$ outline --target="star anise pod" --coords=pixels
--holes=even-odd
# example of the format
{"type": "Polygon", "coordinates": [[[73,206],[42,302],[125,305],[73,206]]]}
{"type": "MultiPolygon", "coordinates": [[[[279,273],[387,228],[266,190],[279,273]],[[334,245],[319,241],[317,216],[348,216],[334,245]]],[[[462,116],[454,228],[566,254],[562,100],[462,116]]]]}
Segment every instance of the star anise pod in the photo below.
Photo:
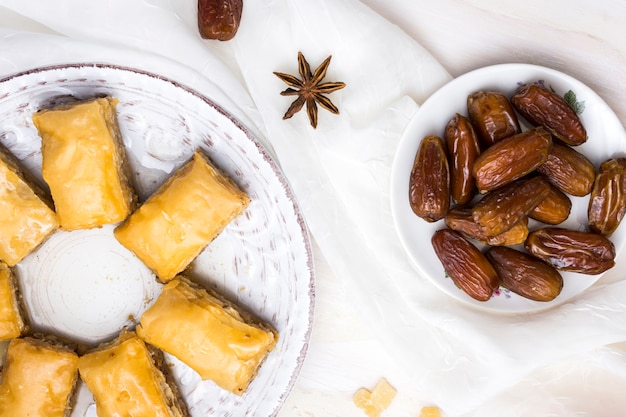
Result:
{"type": "Polygon", "coordinates": [[[294,114],[301,110],[305,103],[309,120],[311,125],[316,129],[318,117],[318,111],[317,104],[335,114],[339,114],[339,110],[324,94],[328,94],[345,87],[344,82],[334,82],[320,83],[326,74],[332,56],[328,56],[318,68],[312,74],[310,66],[301,52],[298,52],[298,69],[301,79],[291,75],[277,72],[273,73],[291,87],[279,93],[284,96],[298,96],[296,100],[291,104],[284,116],[283,119],[291,118],[294,114]]]}

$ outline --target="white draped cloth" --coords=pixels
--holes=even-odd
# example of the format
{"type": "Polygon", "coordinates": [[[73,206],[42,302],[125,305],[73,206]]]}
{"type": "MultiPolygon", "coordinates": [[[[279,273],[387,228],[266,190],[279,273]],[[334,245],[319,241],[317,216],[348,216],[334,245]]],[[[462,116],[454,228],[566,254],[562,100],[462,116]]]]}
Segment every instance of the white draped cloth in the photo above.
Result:
{"type": "MultiPolygon", "coordinates": [[[[585,293],[554,309],[527,315],[500,315],[476,309],[455,300],[440,291],[413,269],[396,234],[390,209],[390,173],[395,150],[407,123],[428,96],[451,79],[447,71],[415,40],[356,0],[250,0],[245,3],[241,26],[235,38],[227,42],[202,40],[197,32],[195,1],[157,0],[116,0],[89,2],[74,0],[0,0],[2,13],[0,33],[0,74],[4,76],[29,68],[51,64],[86,62],[112,63],[153,71],[183,83],[214,99],[256,133],[262,142],[272,151],[293,188],[316,246],[328,266],[317,273],[321,281],[327,272],[339,280],[353,309],[403,371],[410,384],[401,389],[417,392],[425,403],[436,404],[449,416],[527,416],[542,409],[544,415],[573,415],[579,409],[592,410],[602,392],[612,392],[610,387],[594,387],[594,371],[609,373],[622,388],[626,379],[626,360],[612,344],[626,341],[626,284],[615,269],[585,293]],[[297,51],[302,51],[313,69],[332,54],[326,81],[345,81],[346,87],[328,96],[340,109],[339,116],[320,109],[318,128],[312,129],[304,111],[287,120],[281,120],[292,99],[278,94],[286,87],[273,71],[297,74],[297,51]],[[585,369],[589,378],[580,383],[590,396],[573,398],[562,388],[569,378],[579,376],[578,369],[585,369]]],[[[330,387],[335,376],[327,369],[326,377],[330,387]]]]}

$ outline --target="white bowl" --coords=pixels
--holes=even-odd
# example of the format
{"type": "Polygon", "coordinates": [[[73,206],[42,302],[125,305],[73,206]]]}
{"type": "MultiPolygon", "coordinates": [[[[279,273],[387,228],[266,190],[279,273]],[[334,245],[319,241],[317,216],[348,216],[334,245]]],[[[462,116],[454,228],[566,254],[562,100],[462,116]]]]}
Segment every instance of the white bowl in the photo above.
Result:
{"type": "MultiPolygon", "coordinates": [[[[499,312],[534,312],[558,305],[583,292],[598,280],[602,275],[586,275],[563,271],[564,286],[560,295],[551,302],[536,302],[502,289],[498,290],[491,299],[485,302],[476,301],[460,290],[446,274],[432,247],[431,238],[435,231],[445,227],[444,220],[428,223],[415,215],[410,208],[408,191],[410,173],[421,138],[431,134],[442,137],[446,125],[456,112],[467,116],[467,95],[480,90],[500,91],[510,97],[520,84],[542,81],[561,95],[571,90],[576,96],[578,102],[584,102],[584,110],[580,117],[587,130],[588,141],[576,149],[590,159],[597,168],[603,161],[612,157],[626,155],[626,133],[617,116],[597,94],[584,84],[568,75],[552,69],[528,64],[503,64],[482,68],[462,75],[442,87],[426,100],[409,123],[399,143],[393,163],[391,177],[391,206],[396,228],[405,250],[418,272],[447,294],[461,301],[477,307],[499,312]]],[[[588,197],[571,197],[573,205],[570,216],[560,227],[584,230],[587,224],[588,197]]],[[[622,225],[611,237],[618,254],[623,248],[626,238],[626,226],[622,225]]]]}

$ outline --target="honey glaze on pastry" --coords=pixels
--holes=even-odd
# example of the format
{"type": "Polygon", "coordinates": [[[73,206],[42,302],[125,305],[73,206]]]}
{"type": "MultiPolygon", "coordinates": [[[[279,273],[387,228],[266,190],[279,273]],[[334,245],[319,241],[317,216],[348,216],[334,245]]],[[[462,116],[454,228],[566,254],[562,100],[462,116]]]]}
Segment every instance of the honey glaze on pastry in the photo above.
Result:
{"type": "Polygon", "coordinates": [[[205,289],[183,277],[179,276],[165,285],[161,294],[155,303],[142,314],[137,330],[137,335],[147,342],[178,358],[199,374],[202,379],[210,379],[223,388],[239,395],[243,394],[251,381],[256,375],[261,364],[277,342],[278,334],[271,326],[255,319],[248,313],[225,300],[218,295],[205,289]]]}
{"type": "Polygon", "coordinates": [[[250,201],[247,195],[227,176],[211,164],[207,157],[197,150],[191,159],[174,173],[162,186],[123,223],[115,229],[115,236],[121,244],[130,250],[152,270],[163,283],[169,281],[188,266],[200,253],[225,227],[228,223],[245,209],[250,201]]]}
{"type": "Polygon", "coordinates": [[[77,366],[78,362],[78,354],[66,347],[43,340],[28,337],[20,339],[13,339],[9,344],[0,387],[0,416],[57,417],[68,417],[71,413],[71,404],[78,378],[77,366]]]}
{"type": "Polygon", "coordinates": [[[30,253],[58,227],[57,217],[52,208],[52,203],[37,184],[25,174],[21,168],[17,159],[0,145],[0,258],[10,266],[14,266],[30,253]]]}
{"type": "Polygon", "coordinates": [[[95,400],[98,417],[117,417],[122,416],[145,417],[188,417],[188,412],[174,384],[170,384],[160,367],[164,364],[161,352],[148,346],[132,332],[123,331],[117,339],[112,342],[103,345],[80,357],[78,366],[81,377],[93,395],[95,400]]]}
{"type": "Polygon", "coordinates": [[[135,207],[135,197],[127,171],[125,153],[117,121],[116,111],[117,99],[106,97],[64,105],[50,109],[41,110],[33,115],[32,119],[42,139],[42,176],[50,188],[61,228],[65,230],[86,229],[119,222],[125,219],[135,207]]]}
{"type": "Polygon", "coordinates": [[[27,329],[21,313],[17,293],[17,283],[11,269],[4,263],[0,262],[0,340],[6,340],[18,337],[27,329]]]}

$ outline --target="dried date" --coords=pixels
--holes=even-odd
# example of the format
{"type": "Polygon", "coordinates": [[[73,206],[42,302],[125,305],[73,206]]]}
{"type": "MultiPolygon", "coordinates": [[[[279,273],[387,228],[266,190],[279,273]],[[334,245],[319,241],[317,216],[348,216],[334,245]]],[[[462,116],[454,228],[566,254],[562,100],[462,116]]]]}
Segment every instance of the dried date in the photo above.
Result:
{"type": "Polygon", "coordinates": [[[501,286],[521,296],[535,301],[546,302],[554,300],[561,292],[563,287],[563,279],[561,275],[555,268],[528,254],[508,247],[492,247],[485,254],[487,258],[491,263],[499,276],[501,286]]]}
{"type": "Polygon", "coordinates": [[[515,224],[509,229],[495,236],[486,236],[479,225],[475,222],[472,213],[472,209],[468,207],[455,207],[449,211],[445,218],[445,223],[449,228],[458,232],[467,238],[476,240],[486,245],[495,246],[515,245],[524,243],[529,233],[528,224],[528,219],[525,215],[519,222],[515,224]]]}
{"type": "Polygon", "coordinates": [[[572,203],[571,199],[563,192],[554,186],[550,186],[550,193],[534,209],[529,212],[528,216],[533,219],[549,225],[556,225],[565,221],[569,216],[571,211],[572,203]]]}
{"type": "Polygon", "coordinates": [[[562,191],[568,194],[579,197],[585,196],[591,192],[596,174],[594,165],[582,154],[569,146],[557,143],[554,143],[552,148],[545,163],[538,167],[537,171],[545,176],[554,185],[562,191]]]}
{"type": "Polygon", "coordinates": [[[524,245],[528,252],[550,265],[559,270],[575,272],[592,275],[599,274],[615,266],[615,248],[613,243],[607,238],[597,233],[566,229],[555,227],[547,227],[530,233],[524,245]]]}
{"type": "Polygon", "coordinates": [[[203,39],[214,39],[224,41],[232,39],[236,34],[240,24],[243,8],[243,0],[198,0],[197,4],[198,24],[199,33],[203,39]]]}
{"type": "Polygon", "coordinates": [[[444,137],[446,142],[449,160],[450,178],[450,193],[453,200],[459,205],[463,205],[469,202],[473,197],[475,193],[475,182],[472,172],[472,168],[480,152],[478,140],[475,132],[468,118],[457,113],[446,125],[444,137]]]}
{"type": "Polygon", "coordinates": [[[449,167],[446,152],[441,138],[432,135],[423,138],[416,154],[409,181],[409,199],[411,208],[416,215],[429,222],[434,222],[443,218],[447,213],[450,207],[449,174],[449,167]]]}
{"type": "Polygon", "coordinates": [[[488,301],[499,284],[498,275],[491,264],[480,250],[460,234],[450,229],[441,229],[434,233],[431,241],[436,254],[442,264],[444,269],[457,286],[471,297],[479,301],[488,301]]]}
{"type": "Polygon", "coordinates": [[[550,135],[545,129],[538,127],[501,140],[481,153],[475,163],[472,171],[478,188],[482,193],[499,188],[524,176],[541,166],[547,159],[552,146],[552,139],[550,135]]]}
{"type": "Polygon", "coordinates": [[[616,158],[605,161],[601,164],[592,189],[588,207],[588,221],[590,229],[595,232],[609,237],[617,228],[621,222],[626,211],[626,158],[616,158]]]}
{"type": "Polygon", "coordinates": [[[541,175],[536,177],[521,179],[488,194],[475,204],[472,209],[472,213],[474,220],[480,227],[482,232],[487,236],[495,236],[504,232],[510,228],[521,220],[544,199],[546,198],[550,191],[550,185],[541,175]]]}
{"type": "Polygon", "coordinates": [[[520,126],[515,112],[508,99],[503,93],[495,91],[479,91],[468,96],[467,101],[468,115],[478,134],[483,148],[487,148],[502,139],[520,133],[520,126]]]}
{"type": "Polygon", "coordinates": [[[516,92],[511,98],[511,102],[514,108],[528,120],[533,126],[543,126],[554,136],[569,145],[575,146],[584,143],[587,139],[587,133],[585,128],[577,114],[563,98],[554,92],[542,85],[534,83],[524,85],[518,88],[516,92]]]}

